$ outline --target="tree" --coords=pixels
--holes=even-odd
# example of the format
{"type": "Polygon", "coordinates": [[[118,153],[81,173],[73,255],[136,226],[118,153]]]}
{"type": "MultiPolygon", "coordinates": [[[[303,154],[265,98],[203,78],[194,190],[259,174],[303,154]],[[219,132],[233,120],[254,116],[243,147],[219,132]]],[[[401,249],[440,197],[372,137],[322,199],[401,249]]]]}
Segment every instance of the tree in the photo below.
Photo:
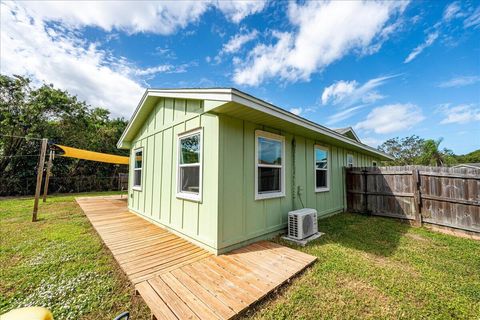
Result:
{"type": "Polygon", "coordinates": [[[400,139],[399,137],[389,139],[382,144],[377,148],[383,152],[391,155],[396,159],[388,163],[390,165],[408,165],[415,164],[418,160],[422,153],[422,147],[425,141],[425,140],[415,135],[414,135],[400,139]]]}
{"type": "Polygon", "coordinates": [[[460,155],[456,156],[455,157],[458,163],[480,163],[480,149],[474,151],[464,155],[460,155]]]}
{"type": "Polygon", "coordinates": [[[437,140],[430,139],[426,140],[414,135],[400,139],[397,137],[388,140],[378,147],[378,149],[393,156],[395,160],[387,162],[388,165],[416,165],[439,166],[445,166],[454,164],[458,162],[453,152],[447,148],[440,149],[440,145],[443,141],[443,137],[437,140]]]}
{"type": "MultiPolygon", "coordinates": [[[[39,141],[31,138],[48,138],[50,142],[100,152],[127,155],[127,152],[116,148],[116,144],[127,123],[123,118],[111,118],[109,111],[102,108],[92,107],[66,92],[45,84],[37,88],[32,87],[31,82],[28,78],[17,76],[11,77],[0,74],[0,177],[5,179],[1,181],[28,179],[34,178],[36,164],[38,159],[39,141]]],[[[53,169],[53,174],[58,177],[72,177],[84,175],[110,176],[115,173],[118,168],[110,164],[57,157],[53,169]]],[[[127,170],[126,166],[123,171],[127,170]]]]}
{"type": "Polygon", "coordinates": [[[430,166],[444,166],[452,164],[456,162],[453,152],[450,150],[445,148],[442,150],[440,149],[440,145],[444,139],[442,138],[435,140],[431,139],[424,141],[422,148],[422,152],[417,162],[417,164],[425,165],[430,166]]]}

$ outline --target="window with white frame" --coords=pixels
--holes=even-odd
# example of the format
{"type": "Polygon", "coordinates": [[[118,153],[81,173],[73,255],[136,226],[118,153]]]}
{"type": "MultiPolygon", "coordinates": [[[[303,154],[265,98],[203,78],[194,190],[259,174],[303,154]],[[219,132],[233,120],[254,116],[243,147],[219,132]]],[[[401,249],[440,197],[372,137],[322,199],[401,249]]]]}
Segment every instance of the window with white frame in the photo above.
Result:
{"type": "Polygon", "coordinates": [[[324,191],[329,191],[329,152],[328,148],[321,146],[316,145],[314,149],[315,153],[315,189],[317,192],[324,191]]]}
{"type": "Polygon", "coordinates": [[[349,168],[354,167],[354,156],[351,154],[347,154],[347,167],[349,168]]]}
{"type": "Polygon", "coordinates": [[[377,161],[372,161],[372,165],[373,167],[377,167],[377,161]]]}
{"type": "Polygon", "coordinates": [[[285,196],[285,138],[282,136],[267,132],[261,131],[256,131],[255,136],[255,152],[256,156],[255,177],[255,199],[264,199],[285,196]]]}
{"type": "Polygon", "coordinates": [[[178,138],[178,157],[177,180],[177,197],[183,198],[196,201],[201,201],[202,175],[202,132],[201,128],[196,130],[187,132],[179,135],[178,138]]]}
{"type": "Polygon", "coordinates": [[[142,181],[142,177],[143,157],[143,150],[141,147],[140,149],[136,149],[134,152],[134,171],[133,186],[136,190],[141,188],[142,181]]]}

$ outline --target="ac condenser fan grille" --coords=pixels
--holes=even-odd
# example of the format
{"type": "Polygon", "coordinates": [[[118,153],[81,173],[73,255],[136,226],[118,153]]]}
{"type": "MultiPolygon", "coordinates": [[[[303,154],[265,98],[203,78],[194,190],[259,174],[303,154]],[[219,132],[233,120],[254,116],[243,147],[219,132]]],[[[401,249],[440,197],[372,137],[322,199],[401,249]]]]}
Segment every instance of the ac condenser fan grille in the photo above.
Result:
{"type": "Polygon", "coordinates": [[[312,216],[310,215],[306,215],[303,220],[303,232],[305,236],[308,236],[312,234],[313,232],[313,223],[312,216]]]}

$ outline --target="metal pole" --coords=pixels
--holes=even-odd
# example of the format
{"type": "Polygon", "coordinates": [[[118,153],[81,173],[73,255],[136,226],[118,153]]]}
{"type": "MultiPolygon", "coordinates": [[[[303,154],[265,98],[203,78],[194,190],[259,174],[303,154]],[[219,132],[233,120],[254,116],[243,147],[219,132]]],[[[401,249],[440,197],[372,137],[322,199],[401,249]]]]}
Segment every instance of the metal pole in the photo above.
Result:
{"type": "Polygon", "coordinates": [[[44,138],[45,139],[42,139],[41,149],[38,166],[37,171],[36,191],[35,194],[34,206],[32,216],[32,222],[33,222],[37,221],[38,205],[41,189],[41,188],[43,173],[44,164],[47,145],[48,140],[44,138]]]}
{"type": "Polygon", "coordinates": [[[51,170],[53,163],[53,151],[52,149],[49,153],[49,157],[47,166],[47,170],[45,180],[43,198],[43,202],[46,202],[48,191],[49,183],[49,179],[51,174],[51,170]]]}

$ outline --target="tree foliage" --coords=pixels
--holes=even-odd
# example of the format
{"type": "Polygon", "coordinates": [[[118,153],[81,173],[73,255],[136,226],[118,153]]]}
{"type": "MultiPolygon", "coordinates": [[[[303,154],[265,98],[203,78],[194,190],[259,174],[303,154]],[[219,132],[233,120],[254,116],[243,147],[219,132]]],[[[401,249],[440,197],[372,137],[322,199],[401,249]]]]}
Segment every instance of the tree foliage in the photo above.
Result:
{"type": "Polygon", "coordinates": [[[425,140],[415,135],[414,135],[400,139],[399,137],[389,139],[377,148],[383,152],[391,155],[396,159],[390,163],[393,165],[397,165],[401,166],[406,165],[416,164],[422,153],[422,148],[425,140]]]}
{"type": "Polygon", "coordinates": [[[422,146],[422,151],[420,156],[417,161],[417,165],[418,164],[429,166],[445,166],[453,164],[457,162],[454,155],[452,151],[446,148],[440,149],[440,145],[444,139],[441,138],[436,140],[431,139],[425,140],[422,146]]]}
{"type": "MultiPolygon", "coordinates": [[[[37,88],[33,87],[31,81],[26,77],[0,75],[0,178],[34,178],[39,153],[40,141],[32,138],[48,138],[49,142],[100,152],[124,155],[128,153],[116,149],[116,144],[127,123],[123,118],[111,118],[108,110],[101,108],[89,106],[67,92],[55,88],[51,85],[45,84],[37,88]]],[[[74,176],[87,175],[110,176],[120,170],[128,170],[114,165],[95,162],[57,157],[53,169],[54,176],[74,176]]]]}
{"type": "Polygon", "coordinates": [[[465,163],[480,162],[480,150],[477,150],[466,155],[456,155],[450,150],[446,148],[441,148],[440,146],[444,139],[442,138],[436,140],[430,139],[424,139],[414,135],[402,138],[397,137],[388,140],[378,147],[379,150],[393,156],[395,160],[386,162],[385,165],[397,165],[401,166],[406,165],[444,166],[454,165],[458,163],[465,163]]]}

